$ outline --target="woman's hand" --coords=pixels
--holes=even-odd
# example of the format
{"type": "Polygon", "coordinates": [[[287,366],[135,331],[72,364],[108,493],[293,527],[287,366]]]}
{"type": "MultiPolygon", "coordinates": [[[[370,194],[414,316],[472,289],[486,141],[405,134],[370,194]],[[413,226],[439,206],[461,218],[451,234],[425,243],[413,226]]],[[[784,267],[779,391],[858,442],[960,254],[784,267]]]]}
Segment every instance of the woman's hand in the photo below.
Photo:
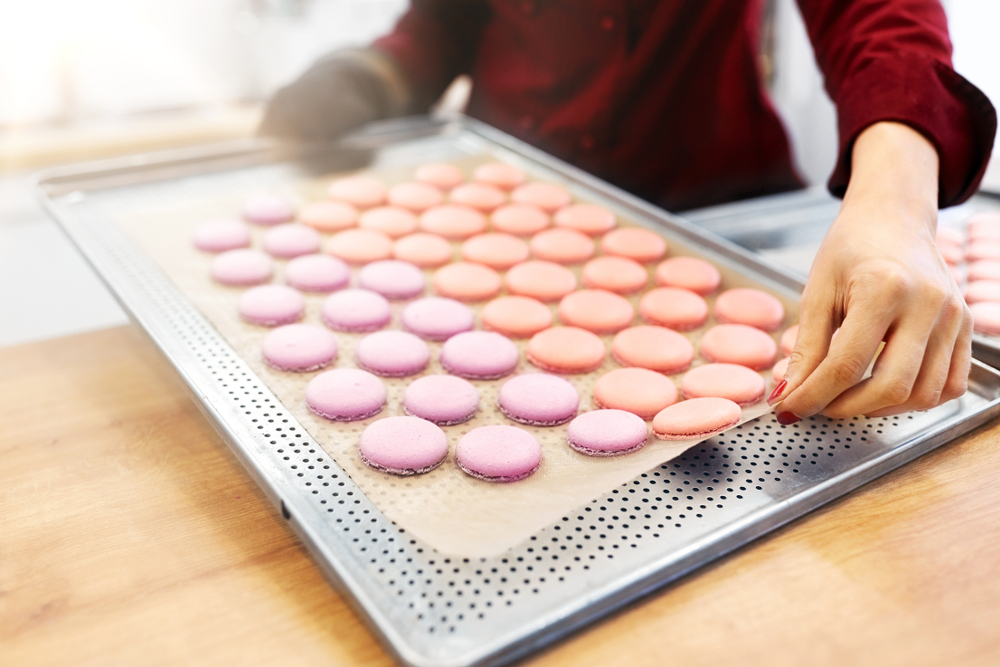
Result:
{"type": "Polygon", "coordinates": [[[800,307],[800,328],[784,383],[779,384],[769,402],[783,401],[777,409],[779,422],[788,423],[819,413],[836,418],[864,415],[875,417],[931,408],[965,393],[970,368],[972,317],[956,283],[936,249],[938,157],[935,148],[920,134],[903,124],[884,122],[871,125],[858,138],[853,149],[851,178],[840,213],[827,234],[812,267],[800,307]],[[862,379],[884,340],[884,347],[869,378],[862,379]]]}

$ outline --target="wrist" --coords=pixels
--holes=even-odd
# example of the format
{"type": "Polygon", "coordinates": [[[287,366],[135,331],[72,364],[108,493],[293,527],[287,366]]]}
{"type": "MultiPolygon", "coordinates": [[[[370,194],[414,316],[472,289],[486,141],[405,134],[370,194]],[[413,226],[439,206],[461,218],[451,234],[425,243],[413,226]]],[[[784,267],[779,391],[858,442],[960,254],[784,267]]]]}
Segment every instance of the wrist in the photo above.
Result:
{"type": "Polygon", "coordinates": [[[936,149],[923,135],[906,125],[893,122],[879,122],[868,127],[857,137],[852,152],[852,172],[844,200],[845,209],[860,205],[870,209],[873,205],[896,218],[901,213],[906,217],[913,215],[936,222],[939,159],[936,149]]]}

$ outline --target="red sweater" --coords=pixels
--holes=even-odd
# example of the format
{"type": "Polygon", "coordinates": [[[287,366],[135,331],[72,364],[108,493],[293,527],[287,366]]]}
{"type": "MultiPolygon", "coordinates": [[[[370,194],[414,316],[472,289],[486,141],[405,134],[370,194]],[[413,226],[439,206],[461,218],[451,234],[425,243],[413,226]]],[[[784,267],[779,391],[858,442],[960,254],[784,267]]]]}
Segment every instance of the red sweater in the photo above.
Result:
{"type": "MultiPolygon", "coordinates": [[[[762,86],[756,60],[761,0],[415,0],[392,32],[374,44],[399,64],[422,108],[429,106],[458,74],[470,74],[474,83],[467,113],[668,209],[678,210],[801,187],[792,165],[785,131],[762,86]]],[[[863,128],[882,119],[902,122],[918,130],[936,146],[941,160],[940,205],[958,204],[974,192],[989,160],[997,117],[986,96],[953,71],[945,15],[937,0],[798,0],[828,89],[839,111],[839,158],[828,185],[835,195],[843,195],[849,179],[851,145],[863,128]]]]}

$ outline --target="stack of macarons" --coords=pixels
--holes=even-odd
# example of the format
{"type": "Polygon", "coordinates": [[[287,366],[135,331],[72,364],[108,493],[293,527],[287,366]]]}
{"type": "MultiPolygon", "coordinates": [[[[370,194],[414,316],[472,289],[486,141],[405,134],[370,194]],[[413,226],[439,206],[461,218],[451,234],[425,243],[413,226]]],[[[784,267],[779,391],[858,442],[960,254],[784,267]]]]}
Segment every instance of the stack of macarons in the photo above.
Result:
{"type": "MultiPolygon", "coordinates": [[[[521,479],[542,465],[530,428],[566,428],[568,446],[591,457],[627,454],[645,445],[650,431],[661,440],[703,437],[740,421],[742,408],[760,403],[767,389],[762,373],[775,366],[785,311],[781,300],[759,289],[739,285],[724,290],[722,271],[704,258],[669,254],[670,246],[655,230],[620,225],[614,213],[599,205],[576,201],[568,187],[534,180],[515,165],[487,161],[469,172],[447,163],[421,165],[407,182],[389,184],[363,173],[332,180],[327,199],[299,204],[295,196],[267,191],[247,198],[239,218],[207,222],[193,232],[194,247],[213,256],[209,272],[216,284],[241,290],[236,315],[251,325],[270,328],[260,343],[264,362],[275,371],[303,374],[305,404],[316,414],[334,421],[373,420],[363,438],[362,459],[374,468],[396,474],[425,473],[440,464],[440,432],[482,415],[479,384],[497,383],[499,397],[494,416],[505,424],[471,429],[455,448],[456,465],[472,476],[493,482],[521,479]],[[508,469],[489,462],[487,452],[509,439],[508,469]],[[397,443],[411,437],[416,444],[412,460],[405,458],[397,443]],[[398,406],[386,388],[396,381],[404,386],[398,406]],[[567,377],[587,378],[584,396],[567,377]],[[594,409],[580,413],[591,397],[594,409]]],[[[787,353],[795,334],[787,330],[780,349],[787,353]]]]}

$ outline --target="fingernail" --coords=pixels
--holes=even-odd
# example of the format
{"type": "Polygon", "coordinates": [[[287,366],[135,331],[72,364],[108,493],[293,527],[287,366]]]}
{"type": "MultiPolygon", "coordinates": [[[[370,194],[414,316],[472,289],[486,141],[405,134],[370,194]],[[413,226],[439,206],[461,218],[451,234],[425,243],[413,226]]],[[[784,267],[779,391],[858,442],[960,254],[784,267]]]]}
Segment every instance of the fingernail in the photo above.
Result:
{"type": "Polygon", "coordinates": [[[767,400],[769,406],[773,406],[777,401],[783,392],[787,385],[787,379],[782,379],[782,381],[777,385],[769,396],[767,400]]]}
{"type": "Polygon", "coordinates": [[[791,412],[788,411],[778,414],[776,418],[779,423],[783,425],[791,425],[800,421],[800,418],[791,412]]]}

